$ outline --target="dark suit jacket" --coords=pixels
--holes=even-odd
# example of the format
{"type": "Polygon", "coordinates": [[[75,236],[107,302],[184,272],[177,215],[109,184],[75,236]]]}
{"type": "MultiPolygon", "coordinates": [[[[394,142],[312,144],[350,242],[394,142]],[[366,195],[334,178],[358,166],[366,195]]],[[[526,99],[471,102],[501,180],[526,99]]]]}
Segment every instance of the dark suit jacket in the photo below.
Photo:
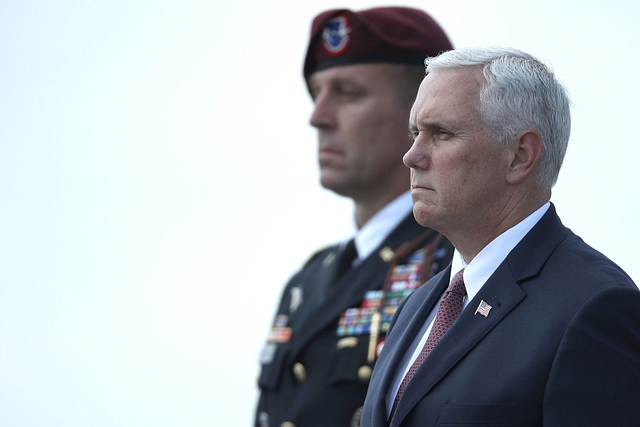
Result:
{"type": "MultiPolygon", "coordinates": [[[[552,204],[549,210],[500,265],[427,358],[406,388],[390,426],[559,426],[640,426],[640,292],[634,283],[619,267],[585,243],[561,223],[552,204]],[[493,307],[487,317],[474,314],[482,299],[493,307]]],[[[362,426],[387,427],[385,397],[400,360],[448,284],[450,267],[411,295],[397,311],[380,358],[374,370],[362,417],[362,426]]]]}
{"type": "MultiPolygon", "coordinates": [[[[319,252],[292,278],[285,288],[277,314],[286,316],[293,332],[290,341],[278,344],[270,362],[263,364],[259,380],[260,394],[256,416],[256,426],[261,426],[261,417],[272,427],[279,427],[284,422],[289,422],[298,427],[349,427],[354,419],[358,422],[373,364],[368,362],[369,335],[359,335],[346,346],[337,345],[341,338],[336,333],[340,316],[346,309],[360,306],[367,291],[380,289],[389,269],[389,260],[380,256],[380,249],[387,248],[395,251],[402,244],[413,240],[427,229],[416,223],[413,215],[409,214],[384,241],[379,248],[337,282],[325,296],[321,292],[332,275],[334,265],[330,261],[337,252],[337,245],[319,252]],[[302,293],[302,303],[297,307],[292,302],[293,288],[302,293]],[[294,367],[297,363],[304,368],[295,372],[294,367]]],[[[439,258],[435,259],[435,270],[440,271],[448,265],[452,257],[453,247],[446,239],[441,238],[439,258]]]]}

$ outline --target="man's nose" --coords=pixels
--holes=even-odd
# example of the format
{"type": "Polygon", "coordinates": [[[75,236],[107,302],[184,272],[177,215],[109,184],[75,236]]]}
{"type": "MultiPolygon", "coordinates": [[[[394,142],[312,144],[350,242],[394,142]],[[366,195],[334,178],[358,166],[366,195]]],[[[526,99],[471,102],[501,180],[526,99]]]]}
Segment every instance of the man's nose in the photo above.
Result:
{"type": "Polygon", "coordinates": [[[309,121],[310,125],[318,129],[331,128],[335,126],[335,107],[328,96],[324,94],[320,94],[314,99],[315,104],[309,121]]]}

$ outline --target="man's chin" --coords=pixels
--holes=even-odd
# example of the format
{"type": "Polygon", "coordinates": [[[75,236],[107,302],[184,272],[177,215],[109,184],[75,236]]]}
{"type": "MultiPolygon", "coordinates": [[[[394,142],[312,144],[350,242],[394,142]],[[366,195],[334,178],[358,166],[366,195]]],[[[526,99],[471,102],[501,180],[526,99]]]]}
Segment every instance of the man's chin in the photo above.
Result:
{"type": "Polygon", "coordinates": [[[330,174],[322,174],[321,172],[320,179],[320,185],[327,190],[331,191],[339,195],[343,196],[348,197],[348,189],[343,180],[338,179],[330,174]]]}
{"type": "Polygon", "coordinates": [[[319,173],[320,182],[323,186],[327,187],[338,187],[345,184],[348,174],[346,170],[338,166],[334,165],[324,165],[320,164],[319,173]]]}
{"type": "Polygon", "coordinates": [[[414,202],[413,213],[414,217],[419,224],[423,226],[433,228],[435,221],[433,206],[424,203],[424,202],[418,201],[414,202]]]}

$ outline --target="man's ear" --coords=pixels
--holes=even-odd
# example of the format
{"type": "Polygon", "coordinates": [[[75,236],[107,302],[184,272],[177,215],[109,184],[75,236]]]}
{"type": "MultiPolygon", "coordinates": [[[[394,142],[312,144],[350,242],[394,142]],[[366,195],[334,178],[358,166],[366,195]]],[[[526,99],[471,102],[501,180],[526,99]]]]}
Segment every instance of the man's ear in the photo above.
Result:
{"type": "Polygon", "coordinates": [[[519,133],[510,147],[510,163],[507,169],[507,182],[510,184],[517,184],[533,173],[544,148],[542,139],[538,132],[531,129],[527,129],[519,133]]]}

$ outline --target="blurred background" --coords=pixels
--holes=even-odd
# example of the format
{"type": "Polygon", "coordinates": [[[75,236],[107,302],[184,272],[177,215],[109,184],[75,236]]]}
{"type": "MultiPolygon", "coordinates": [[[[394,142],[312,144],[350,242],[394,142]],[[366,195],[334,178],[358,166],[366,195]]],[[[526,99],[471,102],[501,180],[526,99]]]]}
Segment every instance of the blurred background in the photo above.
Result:
{"type": "Polygon", "coordinates": [[[512,0],[370,1],[275,0],[238,2],[193,0],[33,1],[0,0],[0,425],[4,427],[33,426],[250,426],[256,399],[257,358],[285,281],[315,249],[345,236],[351,228],[351,203],[322,189],[317,183],[315,131],[307,124],[312,107],[300,72],[311,20],[319,11],[336,7],[360,8],[396,4],[423,8],[442,24],[455,46],[510,45],[550,63],[573,97],[573,130],[567,157],[552,199],[566,225],[619,264],[640,283],[636,249],[640,239],[639,142],[640,3],[634,0],[541,0],[521,3],[512,0]]]}

